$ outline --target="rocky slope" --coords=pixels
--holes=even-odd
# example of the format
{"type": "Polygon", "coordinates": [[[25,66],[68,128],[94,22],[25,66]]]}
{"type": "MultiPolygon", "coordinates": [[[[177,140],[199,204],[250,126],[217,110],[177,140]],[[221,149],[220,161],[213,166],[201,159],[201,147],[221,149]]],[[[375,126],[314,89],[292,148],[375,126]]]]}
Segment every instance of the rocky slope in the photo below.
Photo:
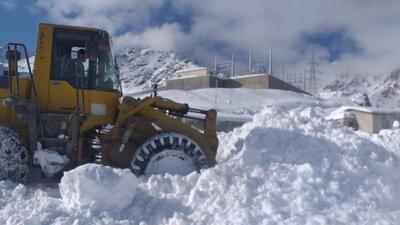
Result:
{"type": "MultiPolygon", "coordinates": [[[[6,58],[6,51],[7,47],[0,46],[0,75],[3,75],[3,71],[8,70],[8,62],[6,58]]],[[[19,71],[21,76],[28,76],[28,68],[26,60],[23,54],[21,54],[21,59],[18,64],[18,71],[19,71]]],[[[35,57],[33,53],[34,52],[28,51],[30,65],[32,70],[33,70],[34,66],[35,57]]]]}
{"type": "Polygon", "coordinates": [[[354,77],[346,81],[336,80],[321,88],[321,92],[324,97],[340,97],[352,99],[358,99],[358,97],[356,96],[367,95],[373,107],[386,108],[392,109],[396,108],[400,108],[400,69],[396,69],[386,76],[381,77],[377,76],[367,77],[354,77]]]}
{"type": "Polygon", "coordinates": [[[175,72],[182,69],[197,67],[189,60],[185,59],[181,59],[179,55],[173,52],[169,52],[147,49],[128,48],[117,54],[117,62],[118,62],[121,74],[122,86],[125,93],[131,93],[151,88],[152,84],[157,83],[160,85],[164,85],[166,80],[173,77],[175,72]]]}

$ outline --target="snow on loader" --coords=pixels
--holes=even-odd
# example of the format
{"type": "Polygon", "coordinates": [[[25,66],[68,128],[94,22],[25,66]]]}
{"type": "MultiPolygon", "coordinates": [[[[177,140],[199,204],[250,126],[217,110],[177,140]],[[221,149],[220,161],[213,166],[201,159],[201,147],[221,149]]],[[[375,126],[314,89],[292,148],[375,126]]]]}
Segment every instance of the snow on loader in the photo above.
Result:
{"type": "Polygon", "coordinates": [[[99,163],[119,168],[129,168],[137,175],[160,173],[176,173],[185,174],[215,165],[215,159],[218,143],[216,132],[216,111],[193,109],[186,104],[182,104],[157,96],[156,91],[152,96],[141,99],[125,96],[120,104],[119,100],[122,95],[116,63],[112,55],[110,38],[107,32],[98,29],[47,24],[40,24],[38,35],[34,72],[32,73],[26,48],[23,44],[9,42],[6,54],[8,61],[8,69],[0,78],[0,121],[0,179],[10,179],[22,182],[44,182],[58,180],[64,171],[72,169],[84,163],[99,163]],[[203,120],[203,132],[183,122],[183,116],[203,120]],[[22,61],[29,71],[25,74],[19,71],[22,61]]]}

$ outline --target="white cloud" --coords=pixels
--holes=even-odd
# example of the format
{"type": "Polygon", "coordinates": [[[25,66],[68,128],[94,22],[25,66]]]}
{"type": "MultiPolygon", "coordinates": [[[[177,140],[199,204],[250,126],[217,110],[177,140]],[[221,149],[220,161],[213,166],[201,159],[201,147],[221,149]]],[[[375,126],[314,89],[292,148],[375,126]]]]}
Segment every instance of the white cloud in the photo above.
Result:
{"type": "Polygon", "coordinates": [[[144,1],[136,0],[85,0],[70,0],[66,1],[52,0],[37,0],[35,5],[46,12],[49,19],[62,23],[78,25],[92,26],[106,29],[113,33],[118,33],[128,28],[133,29],[139,29],[146,25],[151,15],[151,11],[162,6],[163,0],[148,0],[144,1]]]}
{"type": "MultiPolygon", "coordinates": [[[[400,65],[398,54],[400,50],[400,15],[398,11],[400,7],[400,0],[333,0],[329,1],[313,0],[287,0],[283,1],[265,0],[251,0],[247,1],[239,0],[176,0],[172,1],[162,0],[115,0],[111,1],[89,0],[84,1],[78,0],[61,1],[53,0],[37,0],[36,5],[47,12],[47,16],[52,20],[63,23],[94,26],[104,28],[114,34],[117,45],[121,47],[129,45],[146,46],[164,49],[181,51],[206,63],[212,63],[214,54],[222,52],[226,53],[233,52],[245,54],[251,47],[257,54],[264,54],[269,46],[273,46],[275,55],[275,62],[279,63],[285,59],[293,71],[302,72],[306,61],[309,59],[310,51],[299,51],[299,46],[306,50],[302,38],[305,33],[318,33],[331,30],[340,29],[346,31],[346,35],[354,40],[363,51],[359,54],[346,53],[336,65],[349,65],[352,71],[360,73],[385,73],[400,65]],[[185,21],[153,21],[157,14],[167,15],[172,13],[180,13],[190,16],[191,25],[190,29],[185,29],[185,21]],[[160,12],[165,3],[172,3],[174,12],[160,12]]],[[[332,74],[336,67],[327,61],[320,60],[322,71],[326,74],[332,74]]],[[[315,52],[318,58],[327,58],[328,54],[326,49],[316,47],[315,52]]]]}
{"type": "Polygon", "coordinates": [[[0,7],[1,7],[9,11],[12,10],[14,10],[16,8],[18,1],[19,0],[4,0],[0,1],[0,7]]]}
{"type": "Polygon", "coordinates": [[[135,46],[143,48],[150,48],[164,50],[168,51],[171,50],[176,50],[180,48],[180,45],[184,45],[186,37],[184,33],[183,33],[179,24],[174,23],[172,24],[165,24],[160,27],[154,27],[147,29],[142,33],[138,33],[128,32],[120,36],[116,37],[115,42],[118,48],[122,48],[131,46],[135,46]]]}

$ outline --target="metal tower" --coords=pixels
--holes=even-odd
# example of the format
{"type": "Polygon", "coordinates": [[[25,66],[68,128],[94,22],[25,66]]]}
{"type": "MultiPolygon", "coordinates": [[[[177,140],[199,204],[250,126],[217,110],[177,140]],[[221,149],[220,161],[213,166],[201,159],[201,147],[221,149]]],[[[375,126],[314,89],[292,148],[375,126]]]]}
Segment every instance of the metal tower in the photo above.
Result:
{"type": "Polygon", "coordinates": [[[317,83],[317,74],[321,74],[321,73],[317,68],[319,65],[320,64],[316,62],[314,56],[314,52],[312,52],[311,56],[311,60],[308,64],[307,62],[307,66],[309,66],[309,69],[305,71],[307,75],[308,74],[309,74],[308,81],[308,91],[311,93],[317,94],[318,90],[317,83]]]}

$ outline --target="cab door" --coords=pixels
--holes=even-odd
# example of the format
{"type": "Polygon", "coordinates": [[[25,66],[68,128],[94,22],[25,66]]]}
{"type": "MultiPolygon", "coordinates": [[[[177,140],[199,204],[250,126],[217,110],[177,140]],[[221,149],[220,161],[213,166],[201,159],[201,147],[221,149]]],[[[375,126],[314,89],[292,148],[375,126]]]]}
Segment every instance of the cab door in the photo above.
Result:
{"type": "Polygon", "coordinates": [[[51,112],[74,112],[78,107],[81,112],[88,113],[89,111],[90,100],[89,71],[89,60],[87,59],[82,62],[84,69],[84,75],[82,79],[74,70],[74,69],[79,62],[77,62],[77,52],[82,49],[86,51],[88,43],[92,42],[92,35],[88,32],[64,29],[55,29],[53,39],[53,49],[51,71],[49,87],[49,95],[48,110],[51,112]]]}

